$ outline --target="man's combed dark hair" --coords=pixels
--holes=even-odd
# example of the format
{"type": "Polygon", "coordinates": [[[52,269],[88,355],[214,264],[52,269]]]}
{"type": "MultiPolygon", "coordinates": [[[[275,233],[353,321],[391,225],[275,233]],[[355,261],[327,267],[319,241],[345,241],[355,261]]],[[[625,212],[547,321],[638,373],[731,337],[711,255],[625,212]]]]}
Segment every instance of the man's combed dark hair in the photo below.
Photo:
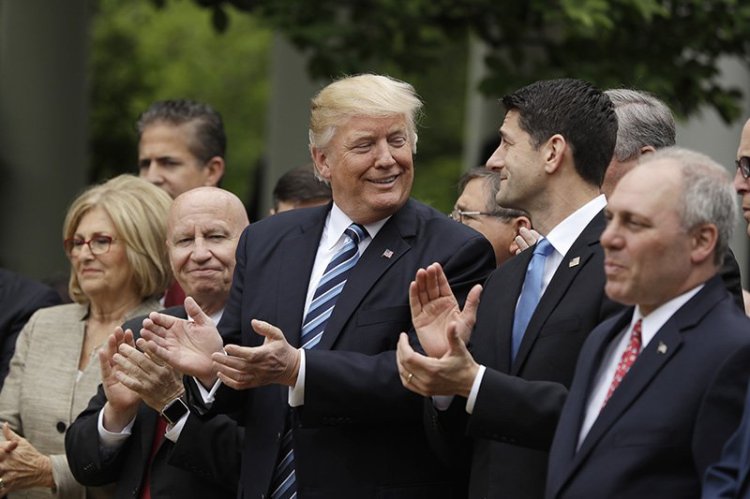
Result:
{"type": "Polygon", "coordinates": [[[583,179],[599,187],[603,180],[606,169],[612,157],[617,137],[617,120],[613,105],[608,96],[600,90],[587,82],[575,79],[555,79],[535,82],[503,98],[502,102],[507,111],[515,110],[519,113],[519,126],[531,136],[534,147],[538,147],[555,134],[563,136],[572,150],[576,170],[583,179]]]}
{"type": "Polygon", "coordinates": [[[224,158],[226,147],[226,136],[221,115],[209,105],[194,101],[184,99],[155,101],[139,118],[136,124],[139,140],[145,128],[153,124],[162,122],[174,125],[181,125],[187,123],[195,123],[195,140],[191,140],[189,147],[191,153],[203,163],[207,163],[212,158],[216,156],[224,158]]]}

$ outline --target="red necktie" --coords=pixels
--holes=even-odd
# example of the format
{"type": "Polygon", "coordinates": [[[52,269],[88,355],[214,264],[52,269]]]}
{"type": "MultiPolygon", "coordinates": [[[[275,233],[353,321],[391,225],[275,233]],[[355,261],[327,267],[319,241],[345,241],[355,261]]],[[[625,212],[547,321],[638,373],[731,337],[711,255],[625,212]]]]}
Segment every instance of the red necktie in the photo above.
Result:
{"type": "Polygon", "coordinates": [[[641,350],[642,339],[641,335],[642,319],[638,319],[631,332],[629,341],[627,347],[623,352],[613,379],[601,408],[605,406],[615,390],[619,385],[635,361],[641,350]]]}
{"type": "Polygon", "coordinates": [[[167,422],[163,417],[159,416],[157,420],[157,423],[150,453],[147,462],[144,475],[144,482],[141,491],[140,499],[151,499],[150,483],[151,473],[151,468],[155,455],[157,452],[164,437],[167,427],[167,422]]]}
{"type": "Polygon", "coordinates": [[[167,308],[175,306],[182,306],[184,303],[186,297],[185,293],[177,281],[173,281],[171,285],[167,289],[164,298],[164,307],[167,308]]]}

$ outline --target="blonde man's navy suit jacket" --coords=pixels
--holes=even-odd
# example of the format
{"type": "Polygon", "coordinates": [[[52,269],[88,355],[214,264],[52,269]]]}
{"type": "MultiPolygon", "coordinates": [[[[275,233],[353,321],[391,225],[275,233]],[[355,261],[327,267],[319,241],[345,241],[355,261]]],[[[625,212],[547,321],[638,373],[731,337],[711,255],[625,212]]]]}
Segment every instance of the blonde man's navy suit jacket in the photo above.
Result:
{"type": "MultiPolygon", "coordinates": [[[[402,388],[397,370],[395,352],[399,334],[412,328],[407,289],[417,270],[437,261],[442,264],[453,289],[462,303],[473,284],[481,283],[494,266],[493,249],[482,235],[411,199],[378,232],[349,276],[318,346],[306,352],[305,404],[291,411],[299,498],[402,498],[407,499],[457,497],[465,494],[465,484],[456,484],[456,474],[442,467],[428,448],[422,423],[422,398],[402,388]]],[[[257,347],[264,340],[249,327],[253,317],[278,326],[292,345],[298,347],[308,281],[330,205],[278,214],[249,226],[242,235],[237,252],[237,263],[229,301],[219,327],[227,342],[257,347]]],[[[215,405],[220,408],[222,395],[244,404],[245,441],[241,472],[240,497],[259,498],[267,495],[289,409],[287,387],[275,385],[238,392],[223,387],[215,405]]]]}

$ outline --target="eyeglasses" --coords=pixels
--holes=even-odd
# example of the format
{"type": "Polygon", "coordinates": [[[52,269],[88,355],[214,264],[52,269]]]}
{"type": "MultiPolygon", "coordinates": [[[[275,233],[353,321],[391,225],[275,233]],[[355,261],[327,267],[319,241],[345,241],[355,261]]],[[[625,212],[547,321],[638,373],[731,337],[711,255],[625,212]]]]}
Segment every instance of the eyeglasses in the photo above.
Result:
{"type": "Polygon", "coordinates": [[[736,160],[736,165],[742,175],[744,179],[750,178],[750,157],[744,156],[736,160]]]}
{"type": "Polygon", "coordinates": [[[449,214],[452,219],[461,223],[464,223],[464,219],[472,219],[476,217],[481,215],[488,216],[494,216],[493,213],[477,211],[464,211],[459,209],[455,209],[449,214]]]}
{"type": "Polygon", "coordinates": [[[100,255],[108,252],[112,243],[115,239],[113,237],[105,235],[95,235],[88,241],[82,238],[73,238],[65,239],[63,243],[65,251],[69,255],[78,255],[84,246],[87,245],[93,255],[100,255]]]}

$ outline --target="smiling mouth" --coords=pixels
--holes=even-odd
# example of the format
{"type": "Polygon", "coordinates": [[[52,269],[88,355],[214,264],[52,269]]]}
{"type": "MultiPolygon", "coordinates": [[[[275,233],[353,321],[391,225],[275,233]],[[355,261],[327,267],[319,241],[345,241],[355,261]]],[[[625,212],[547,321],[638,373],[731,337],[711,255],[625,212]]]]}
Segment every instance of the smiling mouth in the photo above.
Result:
{"type": "Polygon", "coordinates": [[[398,175],[395,175],[381,179],[370,179],[369,181],[376,184],[381,185],[387,185],[393,183],[398,177],[398,175]]]}

